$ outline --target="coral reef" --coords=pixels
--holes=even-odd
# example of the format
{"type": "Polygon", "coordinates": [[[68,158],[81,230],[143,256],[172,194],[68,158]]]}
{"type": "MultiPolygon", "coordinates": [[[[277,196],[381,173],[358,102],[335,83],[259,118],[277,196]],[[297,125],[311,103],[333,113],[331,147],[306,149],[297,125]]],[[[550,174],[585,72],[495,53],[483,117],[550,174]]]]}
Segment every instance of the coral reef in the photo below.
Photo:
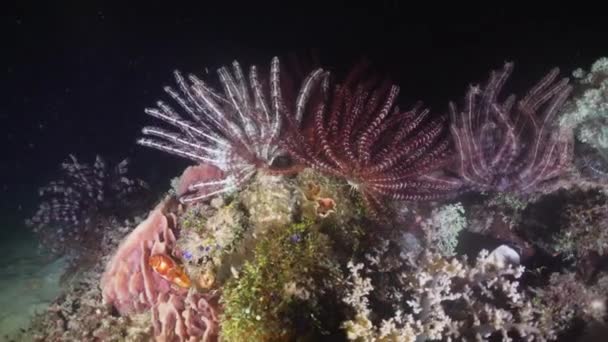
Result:
{"type": "Polygon", "coordinates": [[[316,284],[322,275],[328,279],[332,278],[332,269],[336,267],[331,263],[329,239],[315,225],[306,222],[299,224],[293,224],[281,230],[271,232],[257,243],[253,260],[245,264],[238,277],[228,282],[224,288],[222,300],[226,305],[222,321],[222,337],[230,341],[238,341],[248,339],[260,341],[293,340],[295,332],[309,330],[313,327],[295,329],[294,322],[290,320],[289,310],[295,311],[301,317],[316,315],[321,294],[329,289],[323,289],[323,284],[316,284]],[[319,256],[323,256],[323,260],[318,260],[319,256]]]}
{"type": "Polygon", "coordinates": [[[534,309],[533,302],[517,287],[524,267],[498,263],[487,251],[482,251],[473,265],[469,265],[465,260],[447,259],[438,254],[423,252],[407,270],[400,274],[400,287],[395,291],[392,313],[385,317],[376,317],[373,322],[369,296],[375,290],[371,279],[362,275],[364,264],[350,262],[349,290],[343,300],[353,309],[352,319],[345,321],[342,326],[350,340],[365,341],[405,341],[459,339],[479,339],[488,340],[493,336],[502,336],[503,340],[508,340],[513,333],[523,338],[551,338],[555,335],[551,324],[544,324],[541,314],[534,309]]]}
{"type": "Polygon", "coordinates": [[[257,226],[256,232],[261,233],[269,227],[276,226],[285,226],[292,222],[296,209],[296,196],[293,195],[294,189],[293,185],[286,183],[279,177],[263,175],[257,177],[255,182],[252,184],[240,194],[241,201],[248,213],[250,221],[255,222],[257,226]]]}
{"type": "Polygon", "coordinates": [[[558,253],[562,253],[567,257],[578,261],[585,260],[591,257],[600,258],[608,255],[608,219],[608,200],[604,194],[595,192],[585,196],[580,203],[571,203],[566,206],[565,210],[562,214],[562,219],[565,223],[562,230],[557,234],[554,250],[558,253]]]}
{"type": "Polygon", "coordinates": [[[608,141],[606,141],[606,120],[608,116],[608,58],[604,57],[594,62],[588,73],[581,68],[574,71],[575,83],[576,91],[580,92],[575,101],[571,101],[562,114],[560,123],[563,125],[576,126],[577,134],[577,138],[582,142],[590,145],[599,150],[604,150],[608,148],[608,141]]]}
{"type": "MultiPolygon", "coordinates": [[[[287,177],[259,174],[236,196],[215,196],[212,200],[183,206],[170,195],[154,209],[145,220],[123,240],[110,261],[101,280],[103,301],[115,308],[122,316],[129,317],[148,311],[152,312],[151,320],[156,338],[183,340],[196,336],[214,339],[221,324],[222,338],[229,340],[241,340],[246,337],[263,340],[293,336],[294,332],[308,330],[312,335],[322,330],[326,323],[303,323],[301,309],[306,307],[312,315],[323,316],[329,298],[339,298],[326,294],[332,291],[340,273],[338,259],[343,257],[339,251],[348,254],[357,235],[352,233],[362,225],[352,221],[361,219],[353,201],[353,194],[346,182],[328,179],[310,170],[295,177],[287,177]],[[149,263],[156,256],[160,256],[174,267],[179,267],[189,278],[187,288],[154,271],[165,266],[149,263]],[[318,198],[333,199],[332,212],[307,216],[305,208],[311,201],[318,205],[318,198]],[[209,327],[203,334],[194,335],[189,329],[196,327],[209,327]],[[193,323],[180,318],[188,313],[199,321],[193,323]],[[318,187],[314,194],[309,192],[312,182],[318,187]],[[350,227],[336,227],[337,222],[348,223],[350,227]],[[196,298],[198,305],[193,310],[191,298],[196,298]],[[175,328],[184,334],[169,334],[175,328]],[[340,246],[333,245],[332,241],[338,241],[340,246]]],[[[182,177],[190,177],[187,172],[182,177]]]]}
{"type": "Polygon", "coordinates": [[[201,289],[208,289],[223,284],[231,275],[231,270],[242,263],[236,259],[243,259],[238,254],[247,252],[242,250],[236,250],[245,237],[245,215],[237,206],[237,201],[216,208],[201,208],[205,205],[198,205],[187,209],[184,220],[179,223],[184,227],[193,227],[182,234],[177,242],[179,247],[183,252],[184,263],[189,274],[195,275],[194,281],[201,289]],[[206,219],[192,219],[193,215],[198,215],[206,219]],[[202,214],[203,210],[207,213],[202,214]]]}
{"type": "Polygon", "coordinates": [[[604,274],[600,274],[595,281],[588,285],[579,277],[575,273],[568,272],[566,273],[554,273],[550,275],[548,284],[544,287],[535,290],[535,294],[534,303],[538,311],[544,312],[544,321],[551,324],[556,327],[556,330],[565,331],[573,329],[582,322],[586,323],[582,329],[588,331],[606,324],[606,312],[606,299],[608,295],[608,275],[604,274]]]}
{"type": "Polygon", "coordinates": [[[466,208],[467,219],[468,223],[466,227],[467,231],[471,233],[478,234],[501,243],[506,243],[517,249],[522,259],[527,259],[535,254],[535,248],[526,233],[529,229],[524,232],[522,227],[527,226],[530,222],[530,217],[537,217],[534,215],[524,215],[530,212],[529,206],[545,195],[537,195],[525,198],[517,194],[507,193],[496,193],[489,196],[485,196],[481,199],[469,204],[466,208]]]}
{"type": "Polygon", "coordinates": [[[101,276],[111,255],[118,244],[142,219],[138,218],[131,222],[109,221],[106,226],[107,232],[98,243],[97,247],[102,257],[96,260],[95,264],[87,270],[70,275],[66,281],[63,292],[46,311],[34,318],[30,327],[14,339],[17,341],[72,341],[109,340],[146,341],[151,335],[151,323],[148,316],[118,317],[112,314],[112,308],[103,304],[101,290],[99,286],[101,276]]]}
{"type": "MultiPolygon", "coordinates": [[[[399,87],[385,79],[369,74],[366,64],[352,69],[345,79],[334,83],[328,70],[319,67],[303,73],[299,87],[280,67],[278,58],[273,58],[268,76],[258,72],[255,65],[246,79],[238,63],[218,69],[220,92],[198,77],[175,74],[179,90],[165,89],[184,115],[163,102],[146,113],[178,129],[179,133],[157,128],[145,128],[140,144],[196,161],[174,180],[163,198],[136,227],[119,225],[103,236],[101,257],[90,271],[72,275],[65,293],[47,314],[37,318],[29,332],[32,340],[283,341],[419,341],[442,340],[513,341],[575,340],[607,325],[608,280],[605,269],[608,213],[606,183],[599,178],[587,179],[577,172],[570,161],[583,150],[573,148],[573,133],[582,119],[572,119],[572,110],[592,112],[606,105],[603,97],[589,93],[605,80],[599,76],[587,76],[588,89],[573,91],[568,79],[558,80],[558,68],[551,71],[518,100],[512,95],[503,100],[501,93],[514,64],[492,72],[485,86],[471,86],[462,110],[451,104],[451,115],[434,116],[419,103],[404,111],[397,106],[399,87]]],[[[604,71],[599,61],[590,75],[604,71]]],[[[81,168],[74,166],[70,172],[78,174],[81,168]]]]}
{"type": "Polygon", "coordinates": [[[598,177],[604,180],[608,179],[608,81],[608,58],[604,57],[594,62],[589,71],[585,72],[581,67],[572,73],[575,79],[574,88],[578,94],[576,98],[568,103],[560,119],[560,125],[573,127],[577,140],[589,148],[581,148],[578,158],[579,164],[583,172],[593,177],[598,177]]]}

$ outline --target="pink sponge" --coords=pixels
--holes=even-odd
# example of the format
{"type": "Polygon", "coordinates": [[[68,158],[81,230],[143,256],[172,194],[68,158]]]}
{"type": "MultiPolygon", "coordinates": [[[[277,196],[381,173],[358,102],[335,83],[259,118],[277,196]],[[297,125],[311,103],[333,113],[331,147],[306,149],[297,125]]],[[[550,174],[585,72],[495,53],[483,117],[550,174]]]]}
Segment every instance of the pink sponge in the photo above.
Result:
{"type": "Polygon", "coordinates": [[[194,291],[190,291],[186,297],[173,294],[163,294],[159,296],[158,301],[152,311],[153,317],[154,330],[156,338],[162,341],[216,341],[218,336],[219,328],[219,320],[217,310],[217,301],[211,295],[198,293],[194,291]]]}
{"type": "Polygon", "coordinates": [[[163,254],[175,257],[175,235],[176,219],[174,214],[166,213],[171,199],[167,199],[158,205],[149,215],[146,220],[142,222],[127,236],[109,262],[101,279],[102,296],[104,303],[114,306],[121,315],[151,311],[155,335],[163,341],[188,341],[192,339],[207,341],[216,339],[219,328],[217,309],[218,305],[212,295],[199,293],[194,289],[188,290],[174,286],[154,272],[148,264],[149,255],[163,254]]]}
{"type": "Polygon", "coordinates": [[[178,198],[189,197],[205,197],[222,189],[221,182],[225,175],[219,168],[206,164],[199,164],[197,165],[191,166],[185,169],[181,176],[177,186],[176,193],[178,198]],[[197,185],[205,184],[205,186],[193,189],[190,187],[197,185]]]}
{"type": "Polygon", "coordinates": [[[134,312],[140,312],[153,306],[159,294],[166,293],[171,290],[168,282],[152,271],[147,262],[149,256],[157,253],[169,254],[175,242],[175,236],[169,227],[170,223],[174,226],[175,220],[173,215],[167,216],[162,213],[165,201],[156,207],[149,215],[147,219],[139,224],[125,239],[119,246],[117,251],[109,262],[101,279],[102,294],[104,303],[112,304],[122,315],[134,312]]]}

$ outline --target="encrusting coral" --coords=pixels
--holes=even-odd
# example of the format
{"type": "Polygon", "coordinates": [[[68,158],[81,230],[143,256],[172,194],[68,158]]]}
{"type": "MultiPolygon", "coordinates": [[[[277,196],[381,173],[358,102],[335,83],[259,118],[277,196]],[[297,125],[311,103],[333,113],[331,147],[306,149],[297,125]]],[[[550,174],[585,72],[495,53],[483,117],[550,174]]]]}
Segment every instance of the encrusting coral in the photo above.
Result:
{"type": "MultiPolygon", "coordinates": [[[[331,278],[332,272],[330,241],[326,235],[319,231],[319,227],[309,222],[287,226],[283,229],[270,232],[257,243],[253,259],[245,264],[238,277],[229,281],[224,288],[222,300],[225,306],[222,318],[222,337],[230,341],[239,341],[247,339],[262,341],[290,340],[294,338],[295,324],[291,319],[290,311],[295,311],[296,316],[303,317],[309,315],[313,316],[319,314],[314,310],[324,290],[321,284],[317,283],[321,276],[331,278]]],[[[311,326],[306,329],[311,334],[311,329],[316,327],[311,326]]]]}

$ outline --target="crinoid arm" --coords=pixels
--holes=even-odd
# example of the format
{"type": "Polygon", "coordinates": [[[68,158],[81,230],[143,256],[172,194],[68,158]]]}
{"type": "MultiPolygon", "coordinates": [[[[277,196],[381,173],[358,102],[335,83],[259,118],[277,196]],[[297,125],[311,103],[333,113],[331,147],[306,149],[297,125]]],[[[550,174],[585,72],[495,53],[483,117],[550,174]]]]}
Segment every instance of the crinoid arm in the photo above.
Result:
{"type": "Polygon", "coordinates": [[[461,185],[457,179],[451,179],[442,174],[441,168],[447,163],[451,146],[446,125],[446,116],[432,116],[430,111],[418,103],[408,110],[401,110],[397,104],[400,87],[384,79],[367,75],[367,66],[363,63],[351,70],[343,82],[329,85],[328,78],[322,78],[320,83],[325,100],[308,104],[312,113],[314,129],[311,140],[303,135],[301,129],[290,129],[285,140],[285,147],[298,162],[321,172],[342,178],[362,193],[362,197],[374,215],[380,216],[385,212],[387,199],[413,201],[445,198],[455,192],[461,185]]]}
{"type": "Polygon", "coordinates": [[[559,71],[556,67],[534,85],[522,99],[518,100],[514,94],[499,100],[502,89],[513,69],[513,63],[505,63],[502,70],[492,72],[485,86],[471,85],[465,99],[463,109],[459,110],[453,103],[450,105],[452,134],[458,155],[459,166],[458,173],[465,184],[471,189],[479,191],[504,191],[522,193],[528,193],[538,190],[543,183],[553,180],[562,173],[570,162],[572,153],[572,142],[565,133],[555,127],[555,118],[573,89],[566,78],[558,79],[559,71]]]}
{"type": "Polygon", "coordinates": [[[318,70],[305,80],[297,97],[293,103],[284,99],[279,59],[275,56],[271,63],[269,72],[265,75],[260,74],[256,66],[251,66],[247,78],[238,61],[233,62],[231,67],[221,66],[217,71],[217,88],[193,75],[183,76],[178,70],[174,74],[177,86],[163,88],[176,105],[175,107],[159,100],[156,107],[144,110],[147,114],[165,123],[170,129],[159,127],[146,127],[141,131],[146,137],[139,139],[139,144],[203,164],[210,165],[222,171],[224,178],[207,180],[191,185],[190,191],[182,200],[186,202],[194,202],[207,199],[216,195],[237,190],[251,178],[259,170],[280,174],[281,169],[274,166],[276,159],[286,155],[280,144],[286,119],[296,122],[301,120],[310,91],[322,70],[318,70]]]}

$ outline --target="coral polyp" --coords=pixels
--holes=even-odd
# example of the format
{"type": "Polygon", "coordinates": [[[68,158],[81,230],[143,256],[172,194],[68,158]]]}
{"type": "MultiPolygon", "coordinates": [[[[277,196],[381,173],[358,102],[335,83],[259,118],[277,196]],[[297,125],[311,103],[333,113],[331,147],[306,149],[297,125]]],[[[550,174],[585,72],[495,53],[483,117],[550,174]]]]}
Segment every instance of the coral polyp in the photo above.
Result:
{"type": "MultiPolygon", "coordinates": [[[[224,173],[221,178],[191,184],[189,193],[179,198],[183,202],[192,202],[206,199],[218,194],[237,190],[259,170],[281,172],[272,164],[284,154],[279,143],[283,126],[283,119],[289,106],[283,98],[279,59],[275,57],[272,61],[268,76],[261,75],[256,66],[251,66],[247,79],[238,61],[232,63],[232,72],[225,66],[218,69],[219,82],[224,92],[217,91],[208,83],[193,75],[188,75],[187,79],[178,71],[174,72],[179,91],[169,87],[163,88],[181,109],[182,114],[163,101],[157,101],[157,107],[145,109],[146,113],[176,128],[177,132],[155,127],[144,127],[142,133],[153,138],[138,139],[139,144],[192,160],[198,163],[215,167],[224,173]]],[[[301,120],[303,105],[309,96],[313,82],[322,71],[317,70],[304,83],[294,104],[295,120],[301,120]]]]}

